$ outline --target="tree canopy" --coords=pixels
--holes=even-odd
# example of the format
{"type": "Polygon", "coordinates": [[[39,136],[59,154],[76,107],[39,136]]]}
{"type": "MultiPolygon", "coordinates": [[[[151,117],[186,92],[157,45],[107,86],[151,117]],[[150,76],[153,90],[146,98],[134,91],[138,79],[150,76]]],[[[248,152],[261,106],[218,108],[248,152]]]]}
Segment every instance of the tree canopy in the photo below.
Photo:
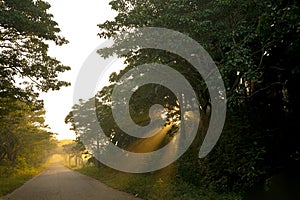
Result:
{"type": "Polygon", "coordinates": [[[46,92],[50,90],[57,90],[64,86],[68,86],[69,83],[58,79],[59,74],[70,69],[55,58],[48,55],[48,47],[49,42],[53,42],[57,45],[62,45],[68,42],[65,38],[59,35],[60,30],[57,23],[53,19],[53,15],[48,12],[50,4],[41,0],[0,0],[0,7],[0,103],[0,172],[1,176],[10,176],[14,171],[14,169],[39,166],[50,154],[55,145],[54,133],[50,132],[44,121],[45,113],[42,100],[38,100],[39,92],[46,92]]]}
{"type": "Polygon", "coordinates": [[[51,153],[51,151],[56,145],[54,138],[54,133],[48,131],[46,126],[44,123],[44,117],[45,111],[41,109],[41,110],[34,109],[30,106],[21,101],[9,98],[1,98],[0,117],[0,170],[6,170],[8,166],[11,169],[4,173],[9,176],[14,166],[25,167],[36,167],[48,157],[51,153]]]}
{"type": "Polygon", "coordinates": [[[58,90],[60,87],[69,85],[69,83],[57,79],[58,74],[70,69],[70,67],[64,65],[56,59],[48,55],[48,46],[47,42],[55,42],[55,44],[60,45],[67,43],[66,39],[59,35],[60,30],[57,23],[53,19],[53,15],[48,12],[50,4],[44,1],[22,0],[3,0],[0,4],[1,8],[0,13],[0,29],[1,53],[0,60],[1,66],[0,79],[1,83],[0,88],[0,93],[1,97],[5,97],[9,96],[14,98],[31,100],[37,97],[36,89],[45,92],[50,90],[58,90]]]}
{"type": "MultiPolygon", "coordinates": [[[[201,127],[198,132],[198,137],[187,153],[178,162],[178,175],[187,181],[199,185],[204,183],[222,191],[235,190],[239,191],[248,190],[258,184],[266,184],[274,174],[296,170],[299,165],[299,134],[297,134],[299,119],[299,101],[300,65],[298,55],[300,51],[299,42],[300,29],[299,2],[292,0],[288,1],[274,0],[270,1],[228,0],[209,1],[205,0],[168,0],[164,1],[152,0],[112,0],[110,4],[118,13],[114,20],[108,21],[98,25],[100,29],[99,36],[103,38],[114,38],[123,31],[133,31],[137,28],[144,27],[162,27],[172,29],[185,34],[197,41],[208,51],[220,70],[226,87],[228,112],[225,126],[218,144],[210,154],[203,159],[198,159],[197,154],[206,131],[210,116],[210,100],[206,85],[201,77],[186,60],[166,51],[151,49],[134,49],[124,56],[128,67],[118,74],[112,74],[110,80],[113,84],[99,92],[96,97],[104,106],[109,107],[111,100],[109,96],[111,89],[118,81],[124,73],[139,65],[147,63],[159,63],[168,65],[177,70],[186,77],[198,95],[201,111],[201,127]]],[[[132,112],[141,111],[147,116],[149,106],[144,102],[153,103],[146,100],[147,95],[152,93],[150,87],[141,92],[142,101],[132,101],[132,112]]],[[[110,126],[112,118],[106,117],[110,112],[99,112],[100,124],[103,118],[107,120],[102,124],[105,128],[110,126]]],[[[113,47],[110,52],[106,49],[98,51],[103,56],[107,56],[113,52],[113,47]]],[[[127,137],[120,134],[118,140],[125,142],[127,137]]],[[[107,134],[115,134],[117,128],[112,128],[107,134]]]]}

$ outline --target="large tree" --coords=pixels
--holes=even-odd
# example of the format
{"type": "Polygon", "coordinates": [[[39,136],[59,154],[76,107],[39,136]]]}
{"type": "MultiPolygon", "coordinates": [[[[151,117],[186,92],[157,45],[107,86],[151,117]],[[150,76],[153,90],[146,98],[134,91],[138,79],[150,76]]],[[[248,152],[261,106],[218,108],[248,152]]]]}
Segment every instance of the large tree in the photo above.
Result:
{"type": "MultiPolygon", "coordinates": [[[[299,111],[297,85],[299,85],[299,61],[297,57],[299,50],[299,1],[252,1],[230,0],[214,1],[200,0],[185,0],[181,1],[171,0],[166,1],[148,0],[114,0],[109,3],[119,13],[114,20],[99,24],[100,30],[99,36],[106,38],[114,37],[123,31],[128,31],[140,27],[164,27],[176,30],[186,34],[202,44],[213,58],[222,73],[227,90],[229,112],[227,118],[227,122],[220,142],[215,151],[202,161],[204,173],[213,182],[219,182],[222,187],[230,187],[244,181],[244,185],[251,186],[269,173],[273,173],[280,168],[284,168],[293,163],[291,157],[299,150],[296,143],[299,137],[291,130],[300,121],[296,116],[299,111]]],[[[189,64],[177,57],[164,52],[146,49],[134,51],[125,55],[127,64],[131,67],[146,63],[159,62],[169,65],[178,70],[187,77],[197,91],[202,108],[205,108],[205,102],[209,101],[209,97],[205,95],[206,87],[194,73],[189,64]]]]}
{"type": "Polygon", "coordinates": [[[0,97],[1,102],[0,113],[0,166],[5,165],[10,166],[19,165],[23,167],[30,166],[37,166],[47,158],[51,151],[55,147],[55,143],[53,139],[54,134],[45,129],[48,127],[44,124],[44,117],[45,111],[42,109],[33,108],[35,105],[29,105],[16,99],[0,97]]]}
{"type": "Polygon", "coordinates": [[[0,170],[4,170],[1,174],[11,175],[5,171],[7,165],[11,170],[16,164],[20,167],[33,166],[39,165],[49,155],[51,148],[55,146],[53,138],[54,134],[48,131],[44,121],[44,112],[42,101],[38,99],[38,91],[46,92],[50,90],[57,90],[63,86],[67,86],[70,84],[58,79],[58,75],[63,72],[71,68],[64,65],[56,59],[48,55],[48,46],[49,42],[53,42],[57,45],[67,44],[67,40],[63,37],[59,35],[60,30],[57,23],[53,19],[53,15],[48,12],[50,4],[41,0],[0,0],[0,7],[0,103],[0,170]]]}
{"type": "Polygon", "coordinates": [[[61,45],[67,43],[66,39],[59,35],[60,30],[57,23],[53,19],[53,15],[48,12],[50,4],[41,0],[1,0],[0,5],[0,49],[1,53],[0,60],[0,96],[4,97],[8,96],[25,100],[31,100],[37,97],[36,89],[45,92],[49,90],[57,90],[62,86],[66,86],[70,84],[66,82],[58,80],[57,75],[71,68],[65,66],[58,60],[48,55],[48,43],[53,41],[57,45],[61,45]]]}
{"type": "MultiPolygon", "coordinates": [[[[179,168],[178,175],[194,183],[199,184],[203,181],[207,184],[213,185],[222,190],[234,189],[239,190],[248,189],[258,183],[265,183],[274,174],[281,172],[286,172],[299,166],[299,135],[294,131],[299,123],[299,104],[300,96],[298,90],[300,79],[300,65],[297,57],[300,51],[299,42],[300,36],[299,1],[275,1],[229,0],[212,1],[204,0],[168,0],[164,1],[152,0],[112,0],[110,4],[118,13],[114,20],[109,21],[99,24],[100,30],[99,36],[103,38],[113,38],[123,31],[132,31],[140,27],[163,27],[182,32],[200,43],[210,54],[221,72],[225,83],[228,100],[228,114],[224,130],[216,147],[206,158],[197,160],[197,152],[198,140],[179,161],[179,168]]],[[[185,76],[197,93],[201,107],[202,124],[198,134],[203,138],[210,113],[210,98],[205,84],[195,69],[185,60],[176,55],[161,50],[136,48],[124,55],[128,68],[110,77],[114,85],[129,70],[139,65],[147,63],[160,63],[169,65],[185,76]]],[[[142,93],[142,101],[137,100],[135,105],[129,105],[135,111],[143,111],[147,116],[147,91],[151,94],[150,87],[142,93]]],[[[111,55],[116,47],[99,51],[104,56],[111,55]]],[[[105,97],[103,102],[111,102],[107,91],[103,90],[99,97],[105,97]]],[[[111,117],[106,117],[109,112],[103,113],[111,124],[111,117]]],[[[117,139],[122,141],[122,136],[117,139]]]]}

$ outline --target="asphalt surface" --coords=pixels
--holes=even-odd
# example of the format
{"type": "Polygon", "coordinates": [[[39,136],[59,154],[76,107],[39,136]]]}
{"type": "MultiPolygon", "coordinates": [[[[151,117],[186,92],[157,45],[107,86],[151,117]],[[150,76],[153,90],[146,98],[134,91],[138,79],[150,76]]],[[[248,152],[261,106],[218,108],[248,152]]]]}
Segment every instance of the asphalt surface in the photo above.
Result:
{"type": "Polygon", "coordinates": [[[132,195],[113,189],[105,185],[99,181],[81,174],[73,171],[67,168],[60,164],[53,164],[48,168],[38,175],[10,194],[4,197],[5,200],[142,200],[132,195]]]}

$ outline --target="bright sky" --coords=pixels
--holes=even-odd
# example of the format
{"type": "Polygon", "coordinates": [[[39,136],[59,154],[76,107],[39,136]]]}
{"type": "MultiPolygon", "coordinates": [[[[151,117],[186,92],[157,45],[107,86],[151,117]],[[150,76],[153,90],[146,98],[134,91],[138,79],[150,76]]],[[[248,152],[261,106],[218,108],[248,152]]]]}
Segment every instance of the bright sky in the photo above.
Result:
{"type": "Polygon", "coordinates": [[[74,85],[77,76],[82,65],[86,59],[97,46],[105,41],[96,36],[99,31],[97,24],[102,23],[107,20],[112,20],[116,14],[109,6],[109,0],[45,0],[51,4],[50,14],[51,12],[54,16],[54,20],[58,23],[61,30],[61,34],[69,41],[69,44],[58,47],[51,45],[48,53],[59,60],[64,64],[70,66],[73,70],[63,73],[59,78],[63,80],[71,82],[72,86],[63,88],[59,91],[49,92],[40,96],[44,99],[46,114],[46,123],[51,127],[51,131],[58,134],[57,139],[75,138],[74,134],[64,122],[64,119],[71,109],[73,102],[73,97],[74,85]]]}

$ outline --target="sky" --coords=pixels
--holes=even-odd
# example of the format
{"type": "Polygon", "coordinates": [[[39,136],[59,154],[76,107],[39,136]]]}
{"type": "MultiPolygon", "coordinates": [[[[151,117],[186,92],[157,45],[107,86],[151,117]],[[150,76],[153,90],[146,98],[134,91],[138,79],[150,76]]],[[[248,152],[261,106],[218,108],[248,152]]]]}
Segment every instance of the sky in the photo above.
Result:
{"type": "Polygon", "coordinates": [[[46,112],[46,124],[48,124],[51,129],[51,131],[59,135],[55,136],[59,139],[75,139],[75,135],[74,132],[69,130],[70,127],[64,123],[64,119],[71,110],[73,103],[73,99],[74,85],[80,69],[87,58],[96,48],[98,46],[102,44],[105,40],[99,38],[96,34],[100,31],[96,24],[105,22],[107,20],[112,20],[116,16],[116,12],[111,10],[109,4],[109,0],[46,0],[51,6],[49,12],[54,15],[54,20],[58,23],[61,30],[61,35],[65,37],[69,42],[69,44],[61,46],[56,46],[52,43],[50,44],[49,51],[49,55],[56,58],[61,61],[64,65],[68,65],[72,68],[70,71],[62,73],[59,77],[59,79],[71,82],[71,86],[62,88],[58,91],[51,91],[41,94],[41,97],[44,101],[46,112]]]}

